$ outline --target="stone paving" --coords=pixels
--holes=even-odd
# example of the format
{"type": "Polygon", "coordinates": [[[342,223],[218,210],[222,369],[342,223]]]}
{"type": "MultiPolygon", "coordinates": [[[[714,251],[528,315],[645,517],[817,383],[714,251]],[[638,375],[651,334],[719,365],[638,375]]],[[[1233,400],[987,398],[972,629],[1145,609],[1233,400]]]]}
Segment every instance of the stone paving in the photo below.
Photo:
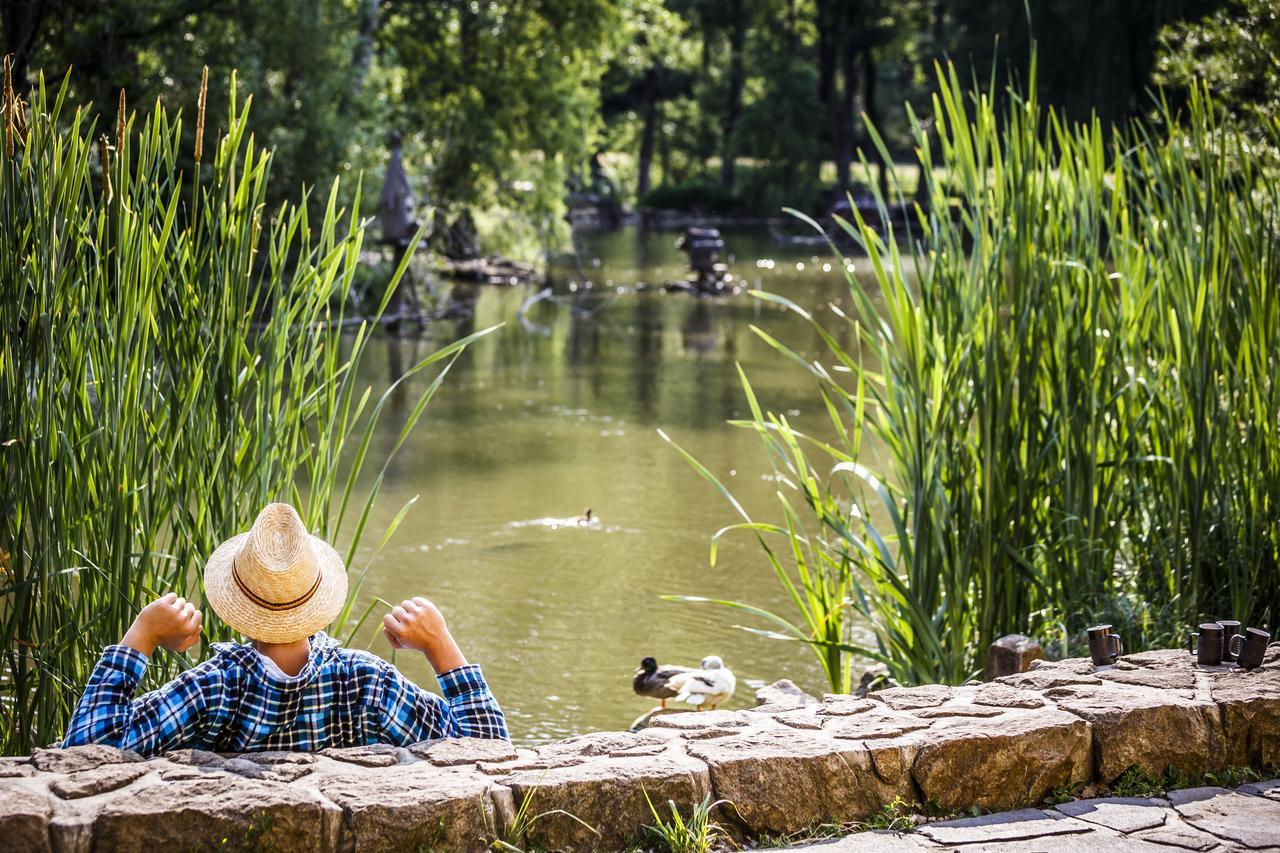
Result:
{"type": "Polygon", "coordinates": [[[915,853],[922,851],[994,851],[1000,853],[1123,851],[1226,853],[1233,851],[1280,851],[1280,779],[1234,789],[1209,787],[1170,791],[1165,797],[1149,798],[1114,797],[1078,800],[1043,809],[1030,808],[996,814],[924,824],[912,833],[872,831],[786,849],[828,853],[915,853]]]}
{"type": "MultiPolygon", "coordinates": [[[[620,849],[641,842],[654,819],[649,804],[677,803],[684,812],[707,797],[723,802],[715,818],[740,840],[802,832],[823,824],[864,821],[895,799],[934,804],[945,811],[1008,811],[1040,803],[1058,787],[1110,782],[1133,765],[1157,777],[1172,768],[1192,778],[1232,766],[1280,766],[1280,644],[1272,645],[1261,668],[1247,672],[1231,666],[1198,667],[1186,651],[1151,651],[1125,656],[1112,666],[1096,667],[1087,659],[1035,662],[1030,670],[983,684],[888,689],[865,697],[781,695],[753,709],[674,713],[654,718],[642,732],[595,732],[529,750],[494,741],[436,741],[404,748],[382,745],[297,754],[274,752],[227,755],[184,749],[150,760],[103,746],[37,750],[32,756],[0,759],[0,850],[75,851],[264,847],[280,851],[483,849],[495,838],[550,850],[620,849]],[[525,805],[533,823],[514,819],[525,805]]],[[[1055,849],[1121,839],[1098,821],[1119,807],[1112,803],[1089,814],[1034,810],[1002,830],[999,818],[931,825],[907,838],[872,836],[880,845],[975,847],[994,842],[982,832],[1008,832],[1007,849],[1055,849]]],[[[1221,793],[1207,801],[1174,795],[1157,824],[1123,835],[1125,844],[1157,843],[1146,834],[1192,850],[1208,835],[1224,848],[1273,837],[1259,835],[1231,842],[1233,826],[1256,833],[1277,825],[1271,800],[1257,792],[1221,793]]]]}

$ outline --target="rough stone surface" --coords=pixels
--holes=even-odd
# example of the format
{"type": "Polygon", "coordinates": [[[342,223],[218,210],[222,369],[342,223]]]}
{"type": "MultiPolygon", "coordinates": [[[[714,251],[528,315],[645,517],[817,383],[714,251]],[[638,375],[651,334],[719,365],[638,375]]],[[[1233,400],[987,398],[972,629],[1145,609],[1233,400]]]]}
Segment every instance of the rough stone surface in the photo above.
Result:
{"type": "Polygon", "coordinates": [[[1260,849],[1280,847],[1280,803],[1264,797],[1251,796],[1219,788],[1200,788],[1171,792],[1169,796],[1173,806],[1185,821],[1225,842],[1241,845],[1249,849],[1260,849]]]}
{"type": "Polygon", "coordinates": [[[153,784],[144,791],[119,791],[107,796],[93,824],[93,851],[184,850],[201,845],[238,849],[261,847],[291,851],[322,851],[334,849],[340,814],[337,808],[311,790],[291,785],[271,784],[228,777],[198,783],[153,784]]]}
{"type": "Polygon", "coordinates": [[[410,752],[439,766],[452,766],[478,763],[482,761],[491,762],[499,762],[513,760],[519,758],[514,748],[510,743],[500,740],[473,738],[457,738],[432,741],[416,744],[410,747],[410,752]]]}
{"type": "MultiPolygon", "coordinates": [[[[38,750],[31,758],[0,758],[0,850],[98,851],[214,847],[333,851],[415,848],[481,849],[496,839],[547,849],[612,849],[640,842],[653,818],[644,794],[659,806],[670,798],[685,813],[707,795],[723,802],[715,818],[737,835],[801,832],[831,822],[865,820],[897,797],[957,811],[1025,808],[1067,783],[1093,791],[1134,764],[1156,775],[1173,766],[1187,773],[1280,763],[1280,651],[1274,645],[1262,667],[1247,673],[1233,666],[1198,667],[1190,654],[1173,650],[1132,654],[1101,668],[1084,659],[1033,662],[1029,670],[982,684],[891,688],[865,697],[838,694],[810,702],[781,690],[753,710],[698,713],[674,709],[653,715],[643,731],[591,733],[528,750],[493,741],[458,739],[420,743],[408,749],[385,745],[299,754],[278,751],[225,755],[187,748],[145,762],[132,753],[101,746],[38,750]],[[540,816],[522,839],[512,835],[520,805],[540,816]]],[[[930,824],[914,835],[881,834],[832,842],[827,849],[1048,850],[1152,850],[1157,845],[1200,852],[1280,846],[1280,781],[1227,790],[1209,789],[1172,794],[1165,800],[1090,800],[980,826],[930,824]]]]}
{"type": "Polygon", "coordinates": [[[660,804],[668,800],[687,805],[699,803],[712,791],[706,765],[689,757],[673,753],[669,755],[634,758],[592,758],[580,764],[544,770],[519,771],[500,780],[511,789],[518,806],[529,800],[529,813],[539,815],[524,841],[548,849],[617,849],[640,839],[646,825],[654,823],[649,803],[660,804]]]}
{"type": "Polygon", "coordinates": [[[1099,825],[1125,834],[1165,826],[1166,812],[1170,805],[1167,800],[1151,798],[1101,798],[1090,800],[1074,801],[1057,805],[1057,810],[1065,815],[1099,825]]]}
{"type": "Polygon", "coordinates": [[[106,764],[127,763],[141,761],[140,757],[135,753],[106,746],[91,745],[71,747],[66,749],[52,748],[35,750],[32,756],[32,763],[40,771],[58,773],[69,773],[96,768],[106,764]]]}
{"type": "Polygon", "coordinates": [[[360,851],[483,849],[486,840],[496,834],[496,822],[493,804],[487,794],[491,782],[481,774],[453,768],[438,768],[427,762],[412,765],[361,770],[355,769],[322,779],[318,791],[341,810],[341,822],[344,841],[360,851]]]}
{"type": "Polygon", "coordinates": [[[1250,672],[1237,670],[1211,675],[1210,694],[1221,710],[1228,764],[1243,766],[1280,766],[1280,668],[1264,667],[1250,672]]]}
{"type": "MultiPolygon", "coordinates": [[[[1024,809],[1005,813],[938,822],[924,826],[919,830],[922,835],[939,843],[951,846],[965,844],[976,844],[987,845],[997,842],[1040,838],[1085,833],[1089,831],[1088,824],[1068,818],[1064,815],[1037,809],[1024,809]]],[[[1071,842],[1061,841],[1064,846],[1071,842]]]]}
{"type": "Polygon", "coordinates": [[[48,826],[52,813],[52,805],[47,795],[37,793],[20,787],[15,783],[0,782],[0,837],[3,841],[0,845],[3,849],[39,851],[51,850],[48,826]]]}
{"type": "Polygon", "coordinates": [[[795,683],[788,679],[783,679],[756,690],[756,699],[757,705],[779,704],[784,705],[811,704],[819,702],[817,698],[799,688],[795,683]]]}
{"type": "Polygon", "coordinates": [[[1011,809],[1021,804],[1039,802],[1051,789],[1089,778],[1091,750],[1090,725],[1079,718],[1057,710],[1043,709],[1036,711],[1011,711],[997,718],[939,721],[929,732],[914,761],[912,775],[926,800],[932,800],[948,811],[958,811],[974,806],[991,810],[1011,809]]]}
{"type": "Polygon", "coordinates": [[[1217,707],[1210,701],[1187,698],[1172,702],[1167,692],[1138,687],[1114,686],[1073,690],[1073,698],[1058,702],[1061,708],[1091,722],[1094,730],[1095,772],[1098,780],[1112,782],[1131,766],[1136,766],[1154,775],[1161,775],[1171,766],[1187,774],[1198,775],[1213,767],[1221,759],[1222,733],[1217,707]]]}
{"type": "Polygon", "coordinates": [[[999,677],[1024,672],[1030,668],[1033,661],[1045,659],[1044,647],[1036,640],[1021,634],[1011,634],[1002,637],[992,643],[988,650],[984,675],[988,681],[999,677]]]}
{"type": "Polygon", "coordinates": [[[726,818],[740,824],[751,834],[792,832],[827,821],[863,820],[896,797],[911,798],[909,764],[898,747],[874,749],[865,744],[839,741],[813,736],[799,738],[785,730],[754,730],[730,737],[690,744],[689,753],[707,764],[717,798],[732,803],[734,808],[721,810],[726,818]]]}
{"type": "Polygon", "coordinates": [[[64,779],[59,779],[52,782],[49,789],[61,799],[76,799],[100,794],[119,789],[135,781],[149,772],[150,768],[145,763],[106,765],[77,772],[64,779]]]}

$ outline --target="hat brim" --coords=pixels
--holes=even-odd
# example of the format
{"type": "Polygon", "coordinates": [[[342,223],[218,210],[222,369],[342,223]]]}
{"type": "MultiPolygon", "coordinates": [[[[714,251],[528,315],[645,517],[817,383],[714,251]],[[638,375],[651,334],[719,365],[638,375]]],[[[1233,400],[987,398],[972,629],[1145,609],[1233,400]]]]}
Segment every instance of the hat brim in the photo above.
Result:
{"type": "Polygon", "coordinates": [[[248,638],[270,643],[290,643],[310,636],[329,625],[338,616],[346,602],[348,582],[345,566],[339,554],[326,542],[316,536],[309,536],[321,570],[321,579],[314,595],[298,607],[283,611],[267,609],[253,602],[242,592],[232,576],[233,559],[248,536],[247,532],[238,535],[221,544],[208,559],[204,573],[205,598],[216,614],[235,630],[248,638]]]}

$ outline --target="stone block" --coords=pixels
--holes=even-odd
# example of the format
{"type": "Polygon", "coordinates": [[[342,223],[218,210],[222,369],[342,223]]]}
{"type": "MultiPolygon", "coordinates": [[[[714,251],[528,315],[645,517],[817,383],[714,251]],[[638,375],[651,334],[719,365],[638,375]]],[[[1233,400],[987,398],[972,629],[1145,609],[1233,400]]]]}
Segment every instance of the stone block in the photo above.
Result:
{"type": "Polygon", "coordinates": [[[991,644],[988,650],[984,675],[986,680],[990,681],[1002,676],[1025,672],[1031,668],[1032,661],[1045,659],[1045,653],[1042,645],[1032,638],[1019,634],[1010,634],[1000,638],[991,644]]]}
{"type": "Polygon", "coordinates": [[[760,728],[733,736],[690,744],[689,753],[707,763],[717,797],[730,803],[721,810],[726,819],[739,824],[751,833],[791,833],[821,823],[864,819],[898,796],[911,800],[910,749],[899,745],[835,740],[812,733],[760,728]]]}
{"type": "Polygon", "coordinates": [[[1034,711],[1010,711],[996,718],[967,718],[937,721],[927,734],[912,735],[921,741],[911,773],[925,800],[932,801],[948,811],[960,811],[975,806],[995,812],[1041,801],[1053,788],[1090,778],[1091,741],[1090,724],[1075,716],[1048,708],[1034,711]]]}
{"type": "Polygon", "coordinates": [[[47,795],[21,786],[17,781],[0,780],[0,837],[3,841],[0,845],[5,850],[42,852],[50,850],[49,823],[53,813],[51,801],[47,795]]]}
{"type": "Polygon", "coordinates": [[[710,778],[704,763],[676,753],[666,755],[631,758],[593,758],[578,764],[542,770],[521,770],[500,780],[513,791],[515,802],[531,816],[537,816],[521,843],[549,849],[617,849],[639,841],[645,826],[654,823],[650,803],[661,810],[669,799],[687,816],[692,806],[702,802],[711,792],[710,778]]]}
{"type": "Polygon", "coordinates": [[[199,844],[221,849],[269,849],[285,853],[308,853],[335,849],[341,813],[311,790],[289,785],[275,785],[227,776],[200,781],[150,784],[142,790],[119,791],[104,799],[93,827],[93,850],[97,853],[162,849],[185,850],[199,844]]]}
{"type": "Polygon", "coordinates": [[[50,786],[51,791],[62,799],[76,799],[100,794],[116,790],[130,784],[148,773],[151,767],[144,763],[106,765],[73,773],[67,778],[54,780],[50,786]]]}
{"type": "Polygon", "coordinates": [[[103,745],[87,745],[64,748],[37,749],[33,752],[31,761],[42,772],[69,773],[95,768],[107,764],[128,763],[142,761],[141,756],[134,752],[103,745]]]}
{"type": "Polygon", "coordinates": [[[1238,845],[1250,849],[1280,848],[1280,803],[1264,797],[1251,796],[1220,788],[1198,788],[1169,792],[1169,798],[1175,809],[1186,822],[1230,845],[1238,845]]]}
{"type": "Polygon", "coordinates": [[[455,766],[485,762],[502,762],[516,759],[518,756],[511,742],[497,739],[485,739],[468,737],[429,741],[413,745],[409,748],[411,753],[438,766],[455,766]]]}
{"type": "Polygon", "coordinates": [[[799,688],[795,683],[788,679],[783,679],[756,690],[756,705],[768,705],[772,704],[787,705],[816,704],[820,700],[799,688]]]}
{"type": "Polygon", "coordinates": [[[1280,765],[1280,669],[1264,668],[1251,671],[1238,670],[1212,674],[1210,690],[1211,696],[1221,710],[1226,752],[1224,763],[1233,766],[1252,766],[1256,767],[1280,765]]]}
{"type": "MultiPolygon", "coordinates": [[[[928,824],[919,829],[920,834],[936,842],[949,846],[970,844],[989,845],[1026,839],[1040,839],[1052,836],[1066,836],[1090,832],[1090,825],[1053,812],[1036,809],[1022,809],[1017,811],[944,821],[928,824]]],[[[1064,839],[1056,843],[1065,847],[1071,844],[1070,840],[1064,839]]]]}
{"type": "Polygon", "coordinates": [[[1071,698],[1060,700],[1058,707],[1093,723],[1095,771],[1098,780],[1111,783],[1132,765],[1154,775],[1161,775],[1171,766],[1189,775],[1198,775],[1222,765],[1223,734],[1216,705],[1209,701],[1185,698],[1175,692],[1107,684],[1105,688],[1075,687],[1071,698]]]}
{"type": "Polygon", "coordinates": [[[470,770],[436,767],[424,761],[413,764],[363,770],[348,770],[318,779],[319,791],[341,809],[342,848],[362,851],[435,850],[482,850],[498,834],[500,827],[493,802],[488,795],[491,784],[487,777],[470,770]]]}
{"type": "Polygon", "coordinates": [[[1072,801],[1058,805],[1056,809],[1063,814],[1125,834],[1165,826],[1168,815],[1172,813],[1170,802],[1155,798],[1130,798],[1112,797],[1072,801]]]}

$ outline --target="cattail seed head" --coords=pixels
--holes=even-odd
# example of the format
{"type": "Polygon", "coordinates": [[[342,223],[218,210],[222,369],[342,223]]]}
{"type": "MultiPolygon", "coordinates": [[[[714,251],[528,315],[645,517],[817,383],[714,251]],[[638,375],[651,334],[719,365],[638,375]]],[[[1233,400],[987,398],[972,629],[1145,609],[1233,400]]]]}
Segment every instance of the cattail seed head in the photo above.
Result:
{"type": "Polygon", "coordinates": [[[208,65],[203,67],[201,86],[198,103],[195,150],[194,159],[197,164],[201,162],[202,154],[208,79],[208,65]]]}
{"type": "Polygon", "coordinates": [[[116,140],[118,148],[123,149],[125,142],[126,116],[126,98],[125,89],[122,87],[119,94],[118,106],[117,127],[116,140]]]}
{"type": "Polygon", "coordinates": [[[10,57],[6,55],[3,62],[4,82],[5,143],[7,156],[12,159],[15,151],[15,98],[12,85],[12,70],[10,57]]]}

